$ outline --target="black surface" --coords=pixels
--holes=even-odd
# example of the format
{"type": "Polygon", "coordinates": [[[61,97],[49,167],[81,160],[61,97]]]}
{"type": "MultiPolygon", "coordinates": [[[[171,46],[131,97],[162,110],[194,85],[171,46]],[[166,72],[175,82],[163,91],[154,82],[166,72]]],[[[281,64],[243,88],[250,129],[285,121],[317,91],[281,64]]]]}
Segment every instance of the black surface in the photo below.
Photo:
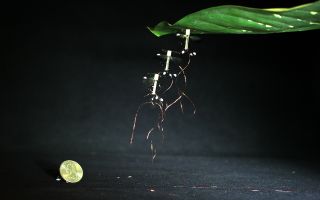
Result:
{"type": "Polygon", "coordinates": [[[295,162],[288,160],[251,157],[232,157],[228,156],[218,157],[188,156],[162,156],[152,164],[149,156],[141,156],[130,154],[125,155],[121,154],[71,155],[66,154],[60,155],[40,155],[29,157],[22,154],[13,158],[5,158],[5,167],[0,175],[10,174],[2,187],[2,196],[6,199],[125,199],[282,199],[320,199],[319,184],[320,173],[315,165],[308,162],[295,162]],[[84,178],[79,184],[73,184],[55,181],[59,161],[71,158],[75,159],[84,167],[84,178]]]}
{"type": "Polygon", "coordinates": [[[312,1],[270,1],[266,2],[246,1],[228,1],[148,2],[144,3],[136,2],[47,2],[6,3],[2,7],[1,17],[6,21],[1,26],[1,72],[3,77],[1,86],[2,116],[0,147],[2,159],[0,175],[3,179],[0,192],[7,199],[209,199],[319,199],[319,143],[318,136],[319,92],[319,31],[265,35],[215,35],[203,36],[201,41],[189,44],[198,54],[192,61],[188,73],[188,94],[197,106],[197,114],[193,116],[191,107],[185,102],[186,113],[182,115],[177,107],[168,112],[164,126],[165,141],[157,147],[158,153],[154,163],[151,162],[150,145],[145,139],[144,129],[148,128],[152,110],[145,110],[138,122],[137,136],[133,145],[129,143],[134,114],[144,95],[144,87],[141,81],[142,75],[163,69],[153,56],[162,49],[181,49],[180,41],[173,37],[157,38],[148,32],[145,26],[151,26],[162,20],[173,22],[188,13],[210,6],[225,4],[233,4],[258,7],[288,7],[312,1]],[[54,181],[59,165],[65,159],[77,160],[83,166],[85,173],[84,179],[78,184],[66,184],[54,181]],[[149,192],[152,187],[156,192],[149,192]]]}

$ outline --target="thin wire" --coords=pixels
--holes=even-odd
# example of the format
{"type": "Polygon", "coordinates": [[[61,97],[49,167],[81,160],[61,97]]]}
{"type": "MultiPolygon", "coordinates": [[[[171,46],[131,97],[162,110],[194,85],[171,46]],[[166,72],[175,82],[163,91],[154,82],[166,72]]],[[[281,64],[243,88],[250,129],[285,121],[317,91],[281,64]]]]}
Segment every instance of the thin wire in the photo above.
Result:
{"type": "Polygon", "coordinates": [[[177,99],[168,105],[167,106],[166,105],[165,112],[172,106],[179,101],[182,97],[181,94],[177,99]]]}
{"type": "Polygon", "coordinates": [[[150,129],[147,134],[146,140],[148,140],[151,133],[153,132],[154,128],[154,127],[150,129]]]}
{"type": "Polygon", "coordinates": [[[183,105],[181,101],[179,101],[180,105],[180,107],[183,114],[184,112],[183,105]]]}
{"type": "Polygon", "coordinates": [[[193,106],[194,109],[193,113],[195,116],[196,110],[196,106],[195,105],[189,96],[184,93],[185,92],[180,91],[182,95],[186,97],[193,106]]]}
{"type": "Polygon", "coordinates": [[[187,85],[187,78],[183,68],[180,66],[178,66],[180,69],[181,70],[180,73],[182,72],[184,78],[185,88],[187,85]]]}
{"type": "MultiPolygon", "coordinates": [[[[186,65],[183,69],[183,71],[185,71],[189,66],[191,61],[191,57],[189,53],[188,57],[188,61],[186,65]]],[[[182,73],[183,73],[181,70],[178,74],[178,76],[182,73]]]]}
{"type": "MultiPolygon", "coordinates": [[[[133,125],[130,141],[130,144],[134,143],[133,142],[134,137],[135,133],[137,119],[139,114],[142,107],[148,104],[156,105],[158,106],[160,111],[160,116],[158,116],[162,118],[158,118],[158,129],[161,130],[160,126],[160,122],[162,123],[164,121],[164,117],[163,106],[161,104],[150,101],[149,102],[145,102],[139,105],[139,106],[135,114],[133,125]]],[[[148,134],[150,134],[149,131],[148,134]]]]}
{"type": "Polygon", "coordinates": [[[144,106],[148,104],[152,104],[151,100],[150,102],[145,102],[139,105],[139,106],[135,114],[133,125],[131,136],[130,140],[130,144],[134,143],[133,142],[133,140],[135,133],[136,123],[138,115],[139,115],[140,109],[144,106]]]}
{"type": "Polygon", "coordinates": [[[173,78],[171,78],[171,82],[169,86],[162,94],[163,94],[170,90],[174,82],[173,78]]]}

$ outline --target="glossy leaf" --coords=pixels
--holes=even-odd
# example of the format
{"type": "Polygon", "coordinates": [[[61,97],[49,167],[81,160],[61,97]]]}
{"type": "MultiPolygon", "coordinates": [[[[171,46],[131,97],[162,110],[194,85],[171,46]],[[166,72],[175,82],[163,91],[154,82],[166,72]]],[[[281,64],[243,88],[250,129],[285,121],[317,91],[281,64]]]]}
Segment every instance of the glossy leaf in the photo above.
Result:
{"type": "Polygon", "coordinates": [[[315,1],[317,2],[302,5],[291,8],[276,8],[262,9],[231,5],[227,5],[212,7],[187,15],[172,25],[165,21],[161,22],[152,28],[148,27],[153,34],[159,37],[168,34],[173,34],[179,32],[183,32],[186,28],[191,29],[191,33],[196,34],[210,34],[214,33],[233,34],[263,34],[287,32],[305,31],[309,30],[320,29],[320,1],[315,1]]]}

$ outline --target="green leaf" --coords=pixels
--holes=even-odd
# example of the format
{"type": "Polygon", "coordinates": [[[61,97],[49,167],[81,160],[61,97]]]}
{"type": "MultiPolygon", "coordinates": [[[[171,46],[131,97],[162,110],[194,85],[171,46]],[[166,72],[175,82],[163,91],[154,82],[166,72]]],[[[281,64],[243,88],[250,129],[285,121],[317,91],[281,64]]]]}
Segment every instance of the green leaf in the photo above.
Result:
{"type": "Polygon", "coordinates": [[[178,33],[176,32],[181,32],[186,29],[191,29],[191,34],[210,34],[214,33],[237,34],[263,34],[287,32],[305,31],[309,30],[320,29],[320,0],[313,3],[306,4],[290,8],[276,8],[262,9],[231,5],[227,5],[212,7],[195,12],[184,17],[172,25],[165,21],[161,22],[154,27],[148,27],[149,30],[155,35],[159,37],[164,35],[178,33]]]}

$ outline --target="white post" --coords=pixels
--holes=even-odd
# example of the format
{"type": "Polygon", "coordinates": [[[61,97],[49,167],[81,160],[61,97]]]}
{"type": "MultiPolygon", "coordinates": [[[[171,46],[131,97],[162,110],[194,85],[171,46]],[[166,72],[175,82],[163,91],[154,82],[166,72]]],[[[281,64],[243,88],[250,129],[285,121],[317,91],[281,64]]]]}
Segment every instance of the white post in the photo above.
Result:
{"type": "Polygon", "coordinates": [[[190,29],[186,29],[185,36],[185,45],[184,49],[187,50],[188,50],[189,39],[190,37],[190,29]]]}
{"type": "Polygon", "coordinates": [[[153,88],[152,95],[156,95],[157,81],[158,83],[159,78],[159,74],[155,74],[154,77],[154,83],[153,88]]]}
{"type": "Polygon", "coordinates": [[[172,53],[172,51],[170,50],[167,51],[167,55],[166,62],[165,71],[168,71],[169,69],[169,65],[172,53]]]}

